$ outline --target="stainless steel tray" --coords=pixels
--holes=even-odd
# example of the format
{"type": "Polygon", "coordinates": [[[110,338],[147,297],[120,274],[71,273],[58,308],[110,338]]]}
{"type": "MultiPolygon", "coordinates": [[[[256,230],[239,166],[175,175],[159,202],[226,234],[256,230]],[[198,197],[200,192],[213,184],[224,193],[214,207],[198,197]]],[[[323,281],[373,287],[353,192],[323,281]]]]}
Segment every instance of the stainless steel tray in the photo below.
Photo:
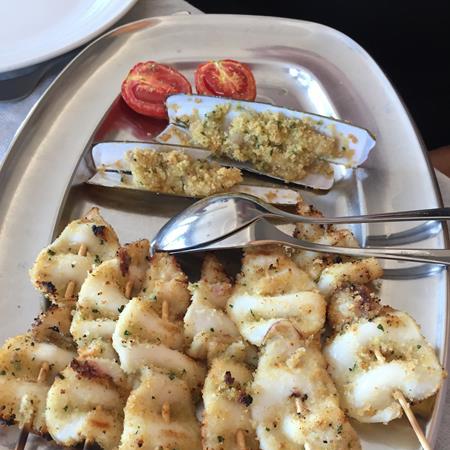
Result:
{"type": "MultiPolygon", "coordinates": [[[[152,18],[124,26],[100,38],[82,52],[55,81],[32,111],[18,133],[1,168],[0,181],[0,340],[25,331],[40,308],[39,296],[28,281],[28,270],[37,254],[65,224],[95,204],[115,228],[123,243],[142,237],[150,238],[168,218],[188,205],[189,201],[144,193],[103,189],[82,184],[90,174],[88,148],[94,139],[146,139],[163,125],[140,118],[126,109],[118,96],[122,80],[135,62],[150,59],[173,65],[191,79],[198,63],[205,60],[226,57],[244,61],[251,65],[257,81],[259,100],[345,119],[372,130],[377,135],[377,145],[363,168],[349,172],[327,195],[305,190],[304,196],[328,214],[352,214],[432,207],[439,207],[441,203],[433,174],[428,165],[422,143],[402,103],[382,71],[362,48],[346,36],[330,28],[313,23],[284,19],[248,16],[197,15],[152,18]]],[[[445,365],[448,341],[447,296],[447,272],[438,267],[420,266],[392,262],[380,292],[384,301],[411,313],[420,324],[425,335],[436,347],[441,360],[445,365]]],[[[419,225],[385,224],[354,228],[363,243],[387,243],[444,248],[446,244],[443,226],[432,222],[419,225]]],[[[406,421],[400,420],[388,425],[357,426],[365,449],[415,449],[420,446],[406,421]]],[[[441,390],[427,430],[430,441],[435,442],[446,387],[441,390]]],[[[12,448],[16,431],[0,429],[0,448],[12,448]]],[[[35,446],[46,447],[45,443],[35,440],[35,446]]]]}

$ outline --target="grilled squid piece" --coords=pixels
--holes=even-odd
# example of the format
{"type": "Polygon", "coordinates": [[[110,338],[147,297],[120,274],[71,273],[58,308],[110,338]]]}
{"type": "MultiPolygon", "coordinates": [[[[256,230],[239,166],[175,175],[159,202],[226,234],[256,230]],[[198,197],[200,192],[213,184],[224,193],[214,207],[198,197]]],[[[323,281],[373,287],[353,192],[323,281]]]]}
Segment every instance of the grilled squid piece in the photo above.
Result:
{"type": "Polygon", "coordinates": [[[55,377],[71,360],[75,355],[73,347],[67,336],[63,334],[63,324],[70,315],[70,310],[57,311],[55,306],[48,315],[44,313],[39,317],[30,333],[8,339],[0,350],[0,419],[9,424],[16,424],[21,428],[37,434],[46,434],[48,430],[45,420],[45,409],[47,393],[55,377]]]}
{"type": "Polygon", "coordinates": [[[104,261],[114,258],[119,246],[118,237],[110,225],[100,216],[98,208],[92,208],[82,219],[76,220],[67,225],[59,237],[51,244],[40,252],[30,272],[31,280],[35,287],[54,303],[60,304],[75,300],[81,286],[86,278],[90,269],[104,261]]]}
{"type": "Polygon", "coordinates": [[[139,295],[142,298],[151,301],[155,311],[162,315],[164,309],[168,312],[167,317],[169,321],[178,321],[183,319],[190,302],[190,294],[187,288],[188,284],[188,280],[186,274],[182,271],[174,257],[163,253],[156,253],[151,259],[151,263],[145,277],[142,289],[139,295]]]}
{"type": "Polygon", "coordinates": [[[123,410],[129,392],[116,382],[118,375],[114,366],[107,368],[104,360],[101,364],[97,359],[87,360],[74,359],[69,366],[64,369],[54,382],[48,393],[46,415],[49,433],[58,444],[72,446],[81,442],[96,443],[106,450],[117,448],[119,443],[122,430],[124,417],[123,410]]]}
{"type": "Polygon", "coordinates": [[[113,359],[117,358],[111,342],[113,332],[119,315],[133,294],[140,291],[148,265],[149,242],[145,239],[119,248],[116,257],[101,264],[89,274],[80,291],[79,296],[70,330],[77,344],[79,356],[86,358],[91,357],[113,359]]]}
{"type": "Polygon", "coordinates": [[[266,337],[252,386],[253,401],[251,405],[251,413],[262,450],[330,449],[361,449],[359,439],[339,405],[338,395],[335,387],[326,369],[326,363],[320,350],[320,344],[316,338],[303,339],[290,322],[284,319],[273,326],[266,337]]]}
{"type": "Polygon", "coordinates": [[[250,409],[253,400],[250,390],[252,379],[252,369],[243,362],[240,355],[230,349],[223,355],[217,357],[213,360],[205,382],[203,393],[204,410],[202,428],[202,441],[204,450],[258,450],[259,446],[251,420],[250,409]]]}
{"type": "Polygon", "coordinates": [[[203,261],[201,277],[197,283],[190,283],[189,288],[192,293],[192,302],[188,309],[184,318],[184,325],[185,335],[191,342],[187,353],[194,358],[211,360],[216,356],[224,351],[233,342],[241,340],[239,332],[233,321],[229,318],[225,312],[226,303],[231,293],[232,285],[221,264],[213,255],[207,255],[203,261]]]}
{"type": "Polygon", "coordinates": [[[185,381],[170,374],[154,369],[144,367],[142,371],[139,386],[131,392],[127,401],[124,412],[125,416],[124,429],[119,450],[136,449],[150,450],[161,449],[193,450],[201,448],[200,433],[200,427],[195,415],[195,411],[189,387],[185,381]]]}
{"type": "MultiPolygon", "coordinates": [[[[294,235],[296,238],[313,242],[319,244],[334,246],[351,247],[360,247],[358,242],[350,230],[341,228],[331,225],[297,223],[294,235]]],[[[301,250],[293,253],[293,259],[300,268],[308,273],[313,280],[317,280],[324,269],[329,265],[333,263],[351,261],[350,257],[301,250]]],[[[297,204],[297,214],[310,217],[323,217],[323,214],[311,205],[306,205],[302,198],[297,204]]]]}
{"type": "Polygon", "coordinates": [[[318,283],[318,287],[321,293],[327,297],[340,288],[350,284],[356,284],[360,285],[369,283],[381,277],[383,273],[383,270],[378,261],[374,258],[365,258],[367,259],[357,260],[349,262],[333,264],[324,269],[321,274],[318,283]]]}
{"type": "Polygon", "coordinates": [[[326,302],[322,295],[315,291],[315,284],[306,273],[297,266],[281,247],[270,246],[246,251],[242,264],[242,272],[238,277],[237,282],[232,294],[227,303],[227,312],[238,328],[242,336],[251,343],[258,346],[262,344],[264,337],[273,324],[282,319],[289,319],[304,337],[318,333],[324,327],[326,312],[326,302]]]}
{"type": "Polygon", "coordinates": [[[379,299],[365,286],[348,286],[335,292],[331,298],[331,325],[338,331],[329,341],[324,348],[324,354],[329,364],[328,368],[338,388],[343,406],[350,416],[362,422],[381,422],[386,423],[402,415],[402,408],[396,397],[398,391],[411,402],[420,401],[433,395],[441,386],[445,373],[440,365],[434,350],[422,335],[419,326],[408,314],[379,304],[379,299]]]}
{"type": "Polygon", "coordinates": [[[50,305],[48,309],[37,317],[32,325],[30,332],[35,341],[42,342],[52,343],[61,348],[64,348],[74,352],[76,347],[71,334],[70,329],[72,318],[72,305],[68,304],[63,305],[50,305]]]}
{"type": "Polygon", "coordinates": [[[129,375],[138,374],[144,366],[163,369],[172,377],[177,377],[185,380],[192,390],[199,394],[205,375],[204,367],[181,351],[184,341],[182,322],[177,324],[163,319],[152,311],[147,311],[148,303],[144,300],[136,298],[127,305],[119,318],[113,337],[113,345],[119,356],[121,368],[129,375]],[[138,322],[133,319],[145,308],[144,314],[141,314],[138,322]]]}
{"type": "Polygon", "coordinates": [[[205,367],[182,352],[184,346],[183,317],[189,301],[189,295],[187,277],[181,270],[173,256],[165,254],[156,254],[151,261],[141,293],[126,306],[120,315],[113,334],[113,347],[119,356],[121,368],[129,375],[134,374],[139,375],[140,370],[144,367],[157,368],[186,381],[194,394],[198,395],[205,377],[205,367]]]}

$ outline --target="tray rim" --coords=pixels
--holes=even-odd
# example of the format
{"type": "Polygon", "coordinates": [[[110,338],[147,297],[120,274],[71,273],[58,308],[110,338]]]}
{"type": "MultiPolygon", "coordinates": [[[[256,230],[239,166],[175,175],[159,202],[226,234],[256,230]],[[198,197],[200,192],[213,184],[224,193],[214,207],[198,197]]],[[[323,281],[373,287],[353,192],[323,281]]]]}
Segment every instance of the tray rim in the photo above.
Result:
{"type": "MultiPolygon", "coordinates": [[[[329,32],[347,41],[360,52],[369,61],[375,66],[396,95],[407,118],[424,157],[425,165],[438,205],[443,207],[442,195],[438,186],[437,179],[428,157],[426,147],[415,122],[403,99],[389,78],[370,54],[354,40],[344,33],[329,26],[310,21],[272,16],[224,14],[196,14],[194,15],[177,15],[175,19],[186,21],[194,18],[206,17],[216,19],[227,17],[239,20],[252,19],[259,19],[274,22],[303,24],[315,27],[320,30],[329,32]]],[[[146,18],[131,22],[117,27],[101,35],[80,51],[63,69],[55,78],[32,107],[19,127],[13,137],[0,164],[0,186],[4,176],[6,179],[6,170],[17,152],[20,152],[20,148],[15,148],[17,142],[33,116],[62,76],[67,72],[88,52],[100,42],[108,38],[113,34],[145,28],[143,25],[147,24],[151,26],[153,22],[160,20],[174,20],[173,14],[146,18]]],[[[444,411],[447,383],[446,379],[436,397],[436,402],[432,414],[429,419],[429,425],[425,431],[433,446],[436,442],[444,411]]],[[[443,356],[442,361],[444,368],[448,369],[450,361],[450,314],[446,315],[445,321],[443,356]]],[[[450,237],[447,222],[441,222],[443,238],[445,248],[450,248],[450,237]]],[[[446,309],[449,310],[450,304],[450,278],[448,269],[445,269],[446,277],[446,309]]],[[[53,219],[53,230],[61,214],[61,208],[53,219]]],[[[67,197],[70,186],[70,181],[62,199],[62,205],[67,197]]],[[[74,171],[71,178],[73,180],[74,171]]]]}

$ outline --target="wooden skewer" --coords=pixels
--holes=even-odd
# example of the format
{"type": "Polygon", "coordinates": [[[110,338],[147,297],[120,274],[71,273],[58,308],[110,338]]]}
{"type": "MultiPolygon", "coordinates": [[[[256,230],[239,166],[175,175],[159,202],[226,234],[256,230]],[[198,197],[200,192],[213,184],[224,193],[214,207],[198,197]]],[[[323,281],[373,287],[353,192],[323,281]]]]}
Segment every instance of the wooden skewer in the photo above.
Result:
{"type": "Polygon", "coordinates": [[[374,353],[378,361],[384,363],[385,361],[385,359],[380,350],[380,348],[379,350],[378,348],[374,350],[374,353]]]}
{"type": "Polygon", "coordinates": [[[246,443],[245,435],[243,430],[242,429],[238,429],[236,433],[236,442],[239,450],[248,450],[246,443]]]}
{"type": "Polygon", "coordinates": [[[164,402],[162,406],[162,409],[161,414],[163,419],[165,423],[170,423],[171,418],[170,405],[168,402],[164,402]]]}
{"type": "Polygon", "coordinates": [[[418,422],[412,410],[411,410],[409,402],[407,401],[402,392],[396,390],[393,394],[394,399],[398,401],[406,415],[418,439],[424,450],[431,450],[431,447],[418,422]]]}
{"type": "MultiPolygon", "coordinates": [[[[21,428],[18,440],[15,447],[15,450],[24,450],[28,437],[31,428],[31,424],[27,423],[21,428]]],[[[49,368],[49,364],[46,362],[44,362],[41,367],[37,379],[37,383],[41,384],[45,382],[48,376],[49,368]]]]}
{"type": "Polygon", "coordinates": [[[303,410],[304,410],[302,402],[300,398],[296,397],[295,399],[295,403],[296,409],[297,414],[302,414],[303,410]]]}
{"type": "MultiPolygon", "coordinates": [[[[69,300],[73,298],[75,289],[75,283],[72,279],[68,284],[65,291],[64,298],[65,300],[69,300]]],[[[78,251],[78,255],[81,256],[86,256],[87,252],[87,247],[85,244],[81,244],[81,245],[78,251]]]]}
{"type": "Polygon", "coordinates": [[[83,446],[83,450],[91,450],[93,448],[94,444],[94,442],[88,439],[87,438],[84,442],[83,446]]]}
{"type": "Polygon", "coordinates": [[[82,243],[80,246],[78,253],[78,255],[83,256],[85,256],[87,252],[87,248],[86,244],[82,243]]]}
{"type": "Polygon", "coordinates": [[[49,364],[46,362],[44,362],[41,367],[38,375],[37,382],[41,384],[45,382],[48,377],[49,369],[49,364]]]}
{"type": "Polygon", "coordinates": [[[162,303],[162,309],[161,316],[162,320],[167,321],[168,321],[169,317],[169,305],[166,299],[162,303]]]}
{"type": "Polygon", "coordinates": [[[126,284],[125,291],[125,295],[127,298],[131,298],[133,286],[133,281],[129,280],[126,284]]]}
{"type": "Polygon", "coordinates": [[[28,424],[25,424],[20,430],[20,432],[18,440],[15,447],[15,450],[23,450],[25,447],[30,430],[28,424]]]}
{"type": "MultiPolygon", "coordinates": [[[[411,408],[409,403],[401,391],[397,390],[393,392],[393,398],[399,403],[402,408],[412,427],[418,439],[424,450],[431,450],[431,447],[424,434],[411,408]]],[[[385,362],[385,359],[380,350],[376,349],[374,353],[378,361],[385,362]]]]}

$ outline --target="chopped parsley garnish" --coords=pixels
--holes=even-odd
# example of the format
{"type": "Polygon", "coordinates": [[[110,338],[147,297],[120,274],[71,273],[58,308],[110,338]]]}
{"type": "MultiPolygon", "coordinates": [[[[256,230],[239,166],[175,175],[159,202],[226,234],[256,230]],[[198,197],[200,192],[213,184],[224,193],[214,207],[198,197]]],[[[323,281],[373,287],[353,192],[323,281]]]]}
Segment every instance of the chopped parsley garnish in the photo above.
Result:
{"type": "Polygon", "coordinates": [[[384,328],[382,324],[378,324],[377,327],[378,329],[384,332],[384,328]]]}

